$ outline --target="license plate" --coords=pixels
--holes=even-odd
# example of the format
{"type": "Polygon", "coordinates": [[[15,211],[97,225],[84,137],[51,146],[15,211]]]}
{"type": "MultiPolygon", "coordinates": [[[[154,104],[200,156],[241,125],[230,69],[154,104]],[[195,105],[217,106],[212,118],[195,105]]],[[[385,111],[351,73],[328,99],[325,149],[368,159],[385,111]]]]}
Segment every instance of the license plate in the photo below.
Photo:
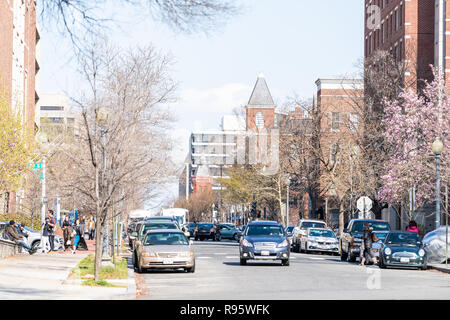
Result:
{"type": "Polygon", "coordinates": [[[163,264],[173,264],[173,259],[163,259],[163,264]]]}
{"type": "Polygon", "coordinates": [[[410,261],[410,259],[408,258],[400,258],[400,262],[403,263],[409,263],[410,261]]]}
{"type": "Polygon", "coordinates": [[[269,256],[270,254],[270,252],[268,251],[261,251],[261,255],[264,256],[269,256]]]}

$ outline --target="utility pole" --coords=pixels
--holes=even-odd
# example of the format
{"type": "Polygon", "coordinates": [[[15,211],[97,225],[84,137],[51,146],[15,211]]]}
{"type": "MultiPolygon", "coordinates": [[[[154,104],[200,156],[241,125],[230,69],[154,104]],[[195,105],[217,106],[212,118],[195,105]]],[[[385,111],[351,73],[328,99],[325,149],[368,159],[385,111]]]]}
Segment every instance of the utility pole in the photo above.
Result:
{"type": "Polygon", "coordinates": [[[47,156],[43,155],[42,166],[41,180],[42,184],[42,196],[41,215],[41,223],[42,225],[45,221],[46,207],[46,157],[47,156]]]}

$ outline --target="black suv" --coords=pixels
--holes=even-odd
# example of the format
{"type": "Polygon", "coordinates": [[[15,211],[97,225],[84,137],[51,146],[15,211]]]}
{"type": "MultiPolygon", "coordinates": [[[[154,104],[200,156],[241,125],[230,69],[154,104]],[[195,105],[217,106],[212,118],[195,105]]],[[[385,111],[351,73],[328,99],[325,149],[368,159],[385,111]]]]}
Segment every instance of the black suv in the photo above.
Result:
{"type": "Polygon", "coordinates": [[[344,229],[339,241],[340,255],[342,261],[355,262],[356,258],[360,256],[360,248],[362,243],[363,229],[363,225],[367,222],[379,239],[383,241],[390,230],[390,226],[388,222],[381,220],[359,219],[354,219],[349,222],[348,227],[344,229]]]}

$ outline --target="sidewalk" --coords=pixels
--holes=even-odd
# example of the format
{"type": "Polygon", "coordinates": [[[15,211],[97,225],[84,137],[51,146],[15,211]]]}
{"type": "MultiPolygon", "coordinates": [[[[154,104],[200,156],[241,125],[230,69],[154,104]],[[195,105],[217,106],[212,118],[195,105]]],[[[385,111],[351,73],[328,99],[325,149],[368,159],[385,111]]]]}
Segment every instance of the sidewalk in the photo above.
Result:
{"type": "Polygon", "coordinates": [[[450,273],[450,262],[446,268],[446,263],[442,263],[440,264],[436,263],[430,264],[429,262],[428,266],[429,268],[443,272],[448,273],[450,273]]]}
{"type": "Polygon", "coordinates": [[[132,299],[136,298],[136,292],[134,274],[133,270],[129,268],[129,279],[108,282],[125,286],[120,288],[112,287],[103,287],[81,286],[82,280],[72,280],[67,278],[71,271],[79,262],[90,254],[94,252],[94,248],[93,241],[88,241],[88,251],[79,251],[71,255],[71,251],[61,252],[52,252],[47,254],[39,253],[32,255],[25,253],[2,259],[0,259],[0,300],[95,300],[103,300],[132,299]]]}

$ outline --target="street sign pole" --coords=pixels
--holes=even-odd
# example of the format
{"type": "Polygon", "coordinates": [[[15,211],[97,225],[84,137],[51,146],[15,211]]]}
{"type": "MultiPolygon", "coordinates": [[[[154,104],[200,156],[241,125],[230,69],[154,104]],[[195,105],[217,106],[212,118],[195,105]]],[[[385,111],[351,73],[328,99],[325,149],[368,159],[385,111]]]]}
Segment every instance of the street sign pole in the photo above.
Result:
{"type": "Polygon", "coordinates": [[[46,191],[46,176],[45,178],[46,172],[46,157],[44,154],[42,162],[42,174],[41,178],[42,186],[42,197],[41,216],[41,224],[43,224],[45,220],[45,213],[46,209],[45,205],[46,191]]]}

